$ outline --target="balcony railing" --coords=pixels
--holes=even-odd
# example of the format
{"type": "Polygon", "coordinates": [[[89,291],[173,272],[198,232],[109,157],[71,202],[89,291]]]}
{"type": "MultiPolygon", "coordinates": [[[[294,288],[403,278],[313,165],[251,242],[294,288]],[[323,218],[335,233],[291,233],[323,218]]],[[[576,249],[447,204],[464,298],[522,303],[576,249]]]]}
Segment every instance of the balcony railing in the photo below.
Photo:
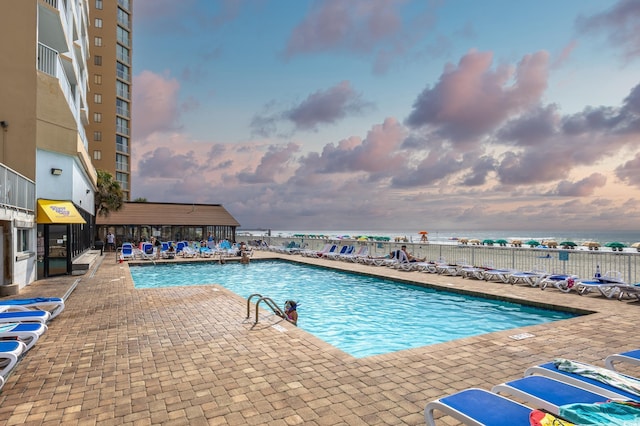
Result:
{"type": "Polygon", "coordinates": [[[35,212],[35,183],[4,165],[0,163],[0,206],[7,208],[12,208],[22,211],[31,212],[35,212]]]}
{"type": "Polygon", "coordinates": [[[81,118],[79,104],[80,100],[76,89],[70,84],[59,56],[58,52],[39,42],[38,48],[37,69],[58,79],[62,93],[63,93],[71,111],[76,120],[78,130],[86,148],[88,144],[84,128],[81,118]]]}

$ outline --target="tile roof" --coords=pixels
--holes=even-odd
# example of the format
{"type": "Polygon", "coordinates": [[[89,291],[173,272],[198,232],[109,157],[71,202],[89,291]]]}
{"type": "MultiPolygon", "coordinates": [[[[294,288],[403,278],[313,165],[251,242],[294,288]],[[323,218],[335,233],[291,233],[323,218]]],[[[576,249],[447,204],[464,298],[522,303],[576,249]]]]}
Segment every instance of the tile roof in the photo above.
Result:
{"type": "Polygon", "coordinates": [[[96,216],[96,225],[159,225],[208,226],[216,225],[229,226],[240,226],[239,222],[220,204],[186,204],[143,202],[126,202],[120,211],[110,213],[108,217],[96,216]]]}

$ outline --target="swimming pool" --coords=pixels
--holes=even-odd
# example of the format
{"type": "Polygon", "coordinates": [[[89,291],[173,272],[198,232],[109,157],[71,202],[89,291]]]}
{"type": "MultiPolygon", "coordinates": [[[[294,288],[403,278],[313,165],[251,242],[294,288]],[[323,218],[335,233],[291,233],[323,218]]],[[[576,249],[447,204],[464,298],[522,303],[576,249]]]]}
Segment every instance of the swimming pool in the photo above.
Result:
{"type": "Polygon", "coordinates": [[[245,298],[255,293],[270,297],[282,307],[286,299],[299,301],[299,327],[357,358],[386,353],[497,331],[571,318],[573,314],[446,292],[358,274],[282,261],[260,261],[245,265],[234,263],[220,264],[202,262],[148,266],[129,266],[136,288],[146,288],[211,284],[218,284],[245,298]]]}

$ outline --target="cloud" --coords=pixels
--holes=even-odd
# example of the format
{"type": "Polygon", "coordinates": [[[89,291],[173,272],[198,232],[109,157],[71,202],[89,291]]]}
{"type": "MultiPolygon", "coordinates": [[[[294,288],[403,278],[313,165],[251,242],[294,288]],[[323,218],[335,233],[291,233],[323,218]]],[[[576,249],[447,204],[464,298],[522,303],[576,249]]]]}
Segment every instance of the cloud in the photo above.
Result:
{"type": "Polygon", "coordinates": [[[283,116],[292,122],[298,130],[315,130],[319,124],[331,124],[351,114],[357,114],[371,105],[361,100],[361,96],[352,89],[349,82],[344,81],[324,91],[318,91],[310,95],[301,103],[288,111],[284,112],[283,116]]]}
{"type": "Polygon", "coordinates": [[[253,116],[250,126],[253,134],[265,137],[269,137],[277,133],[279,122],[289,122],[293,125],[295,130],[306,130],[317,131],[319,125],[334,124],[348,116],[358,114],[372,107],[371,103],[364,101],[359,93],[355,92],[348,81],[344,81],[326,90],[319,90],[307,96],[305,100],[285,111],[278,111],[274,100],[265,106],[262,113],[253,116]]]}
{"type": "Polygon", "coordinates": [[[615,171],[616,176],[622,181],[634,186],[640,187],[640,153],[637,153],[634,158],[617,167],[615,171]]]}
{"type": "Polygon", "coordinates": [[[371,51],[377,42],[395,33],[400,28],[401,20],[397,6],[403,2],[396,0],[325,0],[315,2],[308,16],[294,28],[288,41],[284,53],[286,57],[340,48],[348,51],[365,52],[371,51]]]}
{"type": "Polygon", "coordinates": [[[301,148],[298,144],[290,143],[285,146],[270,146],[268,152],[261,158],[260,163],[254,171],[250,172],[242,172],[237,175],[238,180],[242,183],[249,183],[254,184],[275,182],[276,175],[285,171],[289,162],[293,160],[293,154],[297,153],[301,148]]]}
{"type": "Polygon", "coordinates": [[[576,25],[579,31],[584,34],[589,34],[599,32],[604,33],[607,37],[610,45],[614,47],[622,50],[625,60],[630,61],[636,59],[640,56],[640,3],[636,0],[620,0],[604,12],[590,16],[580,16],[576,21],[576,25]]]}
{"type": "Polygon", "coordinates": [[[155,132],[163,132],[175,130],[179,127],[180,111],[178,98],[180,87],[178,80],[153,73],[145,70],[138,75],[134,76],[133,82],[134,128],[133,126],[134,136],[137,140],[144,139],[155,132]]]}
{"type": "Polygon", "coordinates": [[[317,173],[332,173],[365,172],[377,177],[388,175],[404,165],[407,161],[406,156],[397,149],[406,136],[405,128],[393,118],[388,118],[380,125],[375,125],[368,133],[364,140],[355,137],[343,140],[336,145],[330,143],[325,146],[320,155],[311,154],[302,160],[301,168],[307,167],[317,173]]]}
{"type": "Polygon", "coordinates": [[[593,195],[596,188],[604,187],[606,183],[607,179],[602,173],[594,173],[589,176],[577,182],[572,182],[564,180],[558,183],[556,189],[551,193],[559,196],[572,197],[585,197],[593,195]]]}
{"type": "Polygon", "coordinates": [[[427,126],[436,128],[440,136],[455,142],[467,142],[478,138],[490,132],[508,117],[522,112],[538,102],[547,86],[548,53],[541,52],[525,56],[515,68],[504,65],[498,66],[495,70],[491,68],[493,57],[492,53],[471,51],[460,60],[457,66],[450,64],[446,67],[437,84],[432,88],[428,87],[419,94],[413,105],[413,110],[405,121],[408,126],[415,129],[427,126]]]}

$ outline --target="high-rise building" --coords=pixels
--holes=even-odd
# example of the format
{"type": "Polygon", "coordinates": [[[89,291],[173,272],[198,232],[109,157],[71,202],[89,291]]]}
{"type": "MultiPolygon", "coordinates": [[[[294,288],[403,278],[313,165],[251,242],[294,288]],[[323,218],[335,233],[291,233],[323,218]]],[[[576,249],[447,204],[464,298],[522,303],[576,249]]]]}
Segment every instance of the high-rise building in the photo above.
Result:
{"type": "Polygon", "coordinates": [[[88,64],[90,93],[88,99],[90,114],[87,129],[90,155],[96,169],[107,171],[120,183],[125,200],[129,200],[131,192],[131,177],[130,173],[131,155],[131,104],[132,74],[131,70],[132,60],[132,14],[133,0],[88,0],[90,12],[89,38],[91,53],[88,64]]]}
{"type": "Polygon", "coordinates": [[[0,224],[4,230],[0,261],[2,273],[0,283],[23,286],[37,278],[72,273],[72,259],[93,245],[95,205],[96,173],[91,161],[85,127],[89,123],[87,61],[89,54],[88,26],[89,12],[88,0],[1,0],[0,5],[0,148],[1,173],[0,178],[0,224]]]}

